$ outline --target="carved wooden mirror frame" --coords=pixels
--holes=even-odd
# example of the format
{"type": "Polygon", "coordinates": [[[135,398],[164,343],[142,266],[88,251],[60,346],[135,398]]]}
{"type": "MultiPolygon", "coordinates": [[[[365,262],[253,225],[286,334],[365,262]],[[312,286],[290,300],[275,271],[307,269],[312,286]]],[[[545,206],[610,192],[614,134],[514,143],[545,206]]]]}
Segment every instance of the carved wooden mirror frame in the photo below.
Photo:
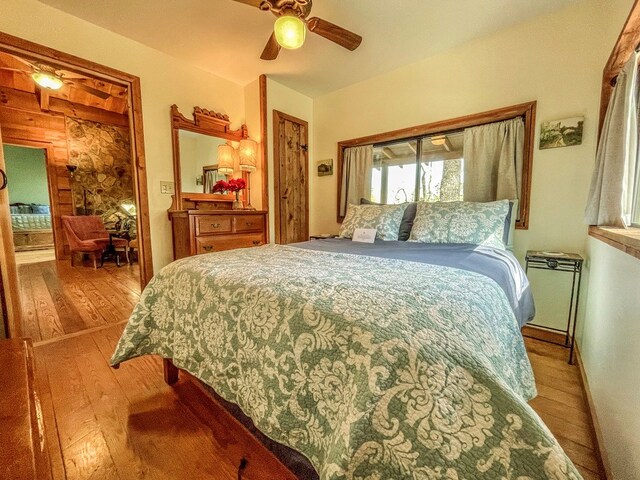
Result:
{"type": "MultiPolygon", "coordinates": [[[[230,126],[231,122],[228,115],[219,113],[196,106],[193,113],[193,121],[187,118],[179,112],[178,107],[174,104],[171,108],[172,142],[175,192],[172,210],[183,210],[183,193],[191,193],[182,191],[182,182],[180,156],[179,130],[183,130],[238,142],[249,137],[247,127],[244,123],[238,130],[231,130],[230,126]]],[[[202,201],[205,197],[217,196],[211,200],[220,201],[227,201],[231,202],[235,199],[234,195],[210,194],[192,192],[202,201]]],[[[242,176],[246,181],[247,173],[242,171],[242,176]]]]}

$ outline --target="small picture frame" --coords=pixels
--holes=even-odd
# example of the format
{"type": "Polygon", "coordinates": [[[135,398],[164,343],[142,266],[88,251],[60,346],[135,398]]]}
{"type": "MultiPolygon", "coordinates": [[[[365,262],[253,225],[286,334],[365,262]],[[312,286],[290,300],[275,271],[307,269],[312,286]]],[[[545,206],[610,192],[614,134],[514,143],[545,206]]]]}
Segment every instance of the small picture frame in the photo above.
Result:
{"type": "Polygon", "coordinates": [[[572,117],[554,121],[543,122],[541,126],[540,139],[539,147],[541,150],[555,148],[582,145],[584,117],[572,117]]]}
{"type": "Polygon", "coordinates": [[[328,159],[326,160],[320,160],[316,162],[317,164],[317,172],[318,176],[328,176],[333,174],[333,159],[328,159]]]}

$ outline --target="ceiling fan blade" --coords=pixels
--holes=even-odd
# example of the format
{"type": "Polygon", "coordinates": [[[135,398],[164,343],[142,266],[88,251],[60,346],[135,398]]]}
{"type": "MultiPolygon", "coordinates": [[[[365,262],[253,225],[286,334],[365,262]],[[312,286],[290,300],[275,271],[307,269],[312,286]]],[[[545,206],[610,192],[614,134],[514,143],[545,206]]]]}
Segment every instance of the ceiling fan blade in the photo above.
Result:
{"type": "Polygon", "coordinates": [[[65,83],[69,84],[75,87],[101,99],[105,100],[111,97],[109,93],[93,88],[84,84],[80,82],[76,82],[71,80],[65,80],[65,83]]]}
{"type": "Polygon", "coordinates": [[[278,43],[275,37],[275,33],[272,33],[264,49],[260,58],[263,60],[274,60],[278,57],[281,47],[278,43]]]}
{"type": "Polygon", "coordinates": [[[308,30],[317,34],[347,49],[352,51],[358,48],[362,41],[362,37],[339,26],[317,17],[313,17],[307,21],[308,30]]]}
{"type": "Polygon", "coordinates": [[[263,0],[233,0],[239,3],[241,3],[259,8],[263,0]]]}

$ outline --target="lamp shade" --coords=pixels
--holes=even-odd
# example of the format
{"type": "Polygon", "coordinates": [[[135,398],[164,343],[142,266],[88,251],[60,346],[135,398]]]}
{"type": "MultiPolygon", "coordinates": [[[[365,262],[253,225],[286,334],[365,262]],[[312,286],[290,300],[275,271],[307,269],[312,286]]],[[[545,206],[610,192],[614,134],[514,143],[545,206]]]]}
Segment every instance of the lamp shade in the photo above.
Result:
{"type": "Polygon", "coordinates": [[[283,15],[276,20],[274,26],[274,31],[276,39],[279,45],[286,49],[299,49],[303,44],[306,37],[306,25],[299,17],[292,15],[283,15]]]}
{"type": "Polygon", "coordinates": [[[251,172],[256,171],[256,164],[258,145],[254,140],[248,139],[244,139],[240,141],[238,149],[240,170],[251,172]]]}
{"type": "Polygon", "coordinates": [[[232,175],[234,171],[235,149],[230,145],[228,144],[218,145],[218,152],[217,156],[218,170],[219,173],[225,175],[232,175]]]}

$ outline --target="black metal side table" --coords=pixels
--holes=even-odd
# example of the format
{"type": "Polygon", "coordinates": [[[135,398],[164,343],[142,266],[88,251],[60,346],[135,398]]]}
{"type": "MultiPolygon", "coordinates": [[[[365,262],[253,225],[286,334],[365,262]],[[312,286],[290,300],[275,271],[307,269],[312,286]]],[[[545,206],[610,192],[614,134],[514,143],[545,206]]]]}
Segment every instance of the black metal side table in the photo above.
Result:
{"type": "Polygon", "coordinates": [[[570,349],[569,359],[568,363],[572,365],[575,342],[575,336],[580,290],[582,271],[582,267],[584,260],[582,256],[573,253],[538,251],[527,251],[525,259],[525,271],[528,272],[529,268],[536,269],[568,272],[572,273],[572,283],[568,317],[565,329],[559,329],[533,323],[528,325],[540,327],[544,329],[560,332],[565,334],[565,340],[564,344],[559,344],[555,342],[551,342],[570,349]]]}

